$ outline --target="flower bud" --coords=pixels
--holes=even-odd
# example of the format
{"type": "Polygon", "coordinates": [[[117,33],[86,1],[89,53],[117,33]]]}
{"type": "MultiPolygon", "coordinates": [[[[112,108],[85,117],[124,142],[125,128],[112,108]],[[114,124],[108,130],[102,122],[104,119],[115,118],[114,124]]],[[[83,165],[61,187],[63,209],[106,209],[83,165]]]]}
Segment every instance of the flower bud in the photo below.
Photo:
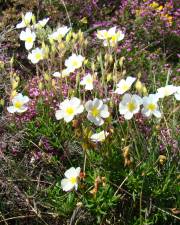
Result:
{"type": "Polygon", "coordinates": [[[48,81],[50,80],[50,78],[49,74],[45,73],[44,76],[45,80],[48,81]]]}
{"type": "Polygon", "coordinates": [[[10,62],[11,67],[12,66],[14,62],[14,57],[11,57],[10,62]]]}
{"type": "Polygon", "coordinates": [[[136,90],[140,93],[142,93],[144,85],[143,87],[143,85],[139,79],[138,79],[135,84],[135,86],[136,90]]]}
{"type": "Polygon", "coordinates": [[[55,88],[56,86],[56,82],[53,78],[51,82],[52,86],[53,87],[55,88]]]}
{"type": "Polygon", "coordinates": [[[107,81],[108,83],[111,79],[112,81],[112,74],[110,72],[107,76],[107,81]]]}
{"type": "Polygon", "coordinates": [[[147,96],[148,94],[148,92],[145,86],[144,85],[142,91],[144,96],[147,96]]]}
{"type": "Polygon", "coordinates": [[[17,88],[18,86],[18,82],[14,80],[12,82],[12,88],[13,90],[17,88]]]}
{"type": "Polygon", "coordinates": [[[108,66],[108,62],[107,61],[104,63],[104,67],[107,67],[108,66]]]}
{"type": "Polygon", "coordinates": [[[58,47],[61,51],[64,50],[65,46],[63,42],[59,42],[58,47]]]}
{"type": "Polygon", "coordinates": [[[41,82],[39,82],[38,85],[39,90],[42,90],[43,88],[43,83],[41,82]]]}
{"type": "Polygon", "coordinates": [[[123,78],[126,74],[126,70],[123,70],[122,74],[123,78]]]}
{"type": "Polygon", "coordinates": [[[84,60],[84,65],[87,65],[88,61],[88,59],[84,60]]]}
{"type": "Polygon", "coordinates": [[[129,146],[127,146],[123,148],[123,157],[126,158],[129,156],[129,146]]]}
{"type": "Polygon", "coordinates": [[[108,60],[108,54],[104,54],[106,55],[104,57],[107,62],[108,60]]]}
{"type": "Polygon", "coordinates": [[[91,64],[91,67],[92,71],[95,71],[95,65],[93,61],[91,64]]]}
{"type": "Polygon", "coordinates": [[[72,33],[73,40],[76,41],[78,37],[79,36],[75,33],[72,33]]]}
{"type": "Polygon", "coordinates": [[[78,207],[82,207],[83,205],[83,203],[81,202],[77,202],[76,206],[78,207]]]}
{"type": "Polygon", "coordinates": [[[99,56],[97,56],[97,61],[100,62],[101,61],[101,57],[99,56]]]}
{"type": "Polygon", "coordinates": [[[137,75],[138,79],[140,79],[142,75],[141,76],[141,72],[137,72],[139,73],[137,75]]]}
{"type": "Polygon", "coordinates": [[[61,43],[62,41],[62,36],[60,34],[57,39],[58,43],[61,43]]]}
{"type": "Polygon", "coordinates": [[[44,41],[42,44],[43,54],[44,52],[44,58],[46,58],[47,60],[49,52],[49,47],[45,45],[44,41]]]}
{"type": "Polygon", "coordinates": [[[121,57],[119,61],[120,68],[121,67],[123,66],[123,63],[125,59],[125,57],[121,57]]]}
{"type": "Polygon", "coordinates": [[[2,61],[0,61],[0,69],[4,69],[4,62],[2,61]]]}
{"type": "Polygon", "coordinates": [[[16,75],[15,79],[19,84],[20,79],[20,78],[21,77],[17,76],[16,75]]]}
{"type": "Polygon", "coordinates": [[[108,60],[109,63],[112,63],[113,62],[113,58],[112,55],[109,55],[108,60]]]}
{"type": "Polygon", "coordinates": [[[56,48],[54,42],[55,41],[51,42],[51,51],[54,52],[56,51],[56,48]]]}
{"type": "Polygon", "coordinates": [[[162,166],[164,164],[167,158],[165,157],[167,156],[161,155],[159,157],[159,162],[162,166]]]}
{"type": "Polygon", "coordinates": [[[12,90],[10,97],[10,99],[14,98],[17,94],[17,91],[16,90],[12,90]]]}
{"type": "Polygon", "coordinates": [[[4,99],[0,99],[0,105],[3,107],[5,103],[4,99]]]}
{"type": "Polygon", "coordinates": [[[72,120],[72,127],[77,128],[79,127],[79,121],[77,119],[73,119],[75,120],[72,120]]]}
{"type": "Polygon", "coordinates": [[[84,44],[86,47],[88,45],[88,41],[89,40],[85,39],[84,44]]]}
{"type": "Polygon", "coordinates": [[[36,24],[36,18],[34,14],[32,17],[32,23],[35,24],[36,24]]]}
{"type": "Polygon", "coordinates": [[[66,42],[69,43],[71,39],[72,35],[72,34],[71,30],[66,36],[66,42]]]}
{"type": "Polygon", "coordinates": [[[84,41],[84,36],[82,32],[80,30],[78,33],[79,38],[79,42],[82,44],[84,41]]]}

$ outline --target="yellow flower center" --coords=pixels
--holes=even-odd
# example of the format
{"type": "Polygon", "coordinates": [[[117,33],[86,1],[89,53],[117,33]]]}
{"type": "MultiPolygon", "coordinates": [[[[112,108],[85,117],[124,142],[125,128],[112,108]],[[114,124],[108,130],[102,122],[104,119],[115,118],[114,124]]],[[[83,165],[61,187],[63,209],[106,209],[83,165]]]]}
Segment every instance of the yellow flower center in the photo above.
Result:
{"type": "Polygon", "coordinates": [[[71,176],[70,181],[73,185],[77,183],[77,178],[76,177],[72,177],[71,176]]]}
{"type": "Polygon", "coordinates": [[[99,116],[100,112],[100,110],[94,107],[91,112],[93,116],[94,117],[95,117],[99,116]]]}
{"type": "Polygon", "coordinates": [[[31,37],[27,37],[26,40],[26,42],[31,43],[33,42],[33,38],[31,37]]]}
{"type": "Polygon", "coordinates": [[[79,67],[79,64],[77,60],[73,60],[72,63],[73,66],[75,67],[79,67]]]}
{"type": "Polygon", "coordinates": [[[113,42],[116,42],[117,38],[116,34],[115,36],[114,34],[111,39],[113,42]]]}
{"type": "Polygon", "coordinates": [[[25,18],[23,19],[26,25],[28,25],[29,24],[31,19],[29,18],[25,18]]]}
{"type": "Polygon", "coordinates": [[[66,113],[70,116],[74,114],[74,109],[72,107],[68,107],[66,110],[66,113]]]}
{"type": "Polygon", "coordinates": [[[156,109],[156,105],[152,103],[151,103],[147,106],[148,110],[153,111],[156,109]]]}
{"type": "Polygon", "coordinates": [[[92,78],[89,78],[86,80],[87,84],[91,84],[92,82],[92,78]]]}
{"type": "Polygon", "coordinates": [[[125,85],[124,83],[122,87],[123,91],[127,91],[129,88],[129,84],[128,86],[125,82],[125,85]]]}
{"type": "Polygon", "coordinates": [[[19,101],[15,102],[14,106],[19,109],[20,108],[23,106],[23,103],[19,101]]]}
{"type": "Polygon", "coordinates": [[[127,106],[129,111],[132,112],[136,109],[136,106],[134,102],[129,102],[127,106]]]}
{"type": "Polygon", "coordinates": [[[37,60],[41,60],[42,56],[42,54],[40,53],[36,53],[35,57],[37,60]]]}
{"type": "Polygon", "coordinates": [[[109,38],[109,35],[107,31],[104,33],[104,38],[107,39],[109,38]]]}

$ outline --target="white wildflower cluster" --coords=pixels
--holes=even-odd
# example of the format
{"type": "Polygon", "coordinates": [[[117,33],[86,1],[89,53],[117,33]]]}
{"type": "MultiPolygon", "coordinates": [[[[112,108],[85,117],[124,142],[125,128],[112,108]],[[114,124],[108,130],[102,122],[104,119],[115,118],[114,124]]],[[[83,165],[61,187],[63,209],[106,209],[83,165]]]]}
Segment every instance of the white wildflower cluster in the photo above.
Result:
{"type": "Polygon", "coordinates": [[[139,113],[141,104],[143,107],[141,111],[144,116],[149,117],[153,115],[159,119],[162,115],[159,108],[158,103],[159,99],[174,94],[176,99],[178,100],[178,95],[179,89],[180,88],[173,85],[167,85],[158,89],[157,88],[157,93],[153,94],[149,94],[149,96],[146,96],[142,98],[139,96],[134,94],[134,95],[128,94],[130,93],[125,94],[123,93],[127,92],[130,89],[133,83],[135,82],[136,78],[131,77],[127,77],[126,80],[122,79],[117,85],[117,90],[116,88],[115,93],[120,94],[124,94],[122,98],[122,100],[119,105],[119,111],[121,115],[124,115],[124,118],[128,120],[132,118],[134,114],[139,113]]]}
{"type": "Polygon", "coordinates": [[[12,106],[7,107],[8,112],[13,113],[17,112],[18,113],[22,113],[26,111],[28,109],[27,104],[29,101],[30,100],[28,96],[24,96],[20,93],[17,94],[17,96],[16,94],[12,100],[12,106]]]}
{"type": "MultiPolygon", "coordinates": [[[[158,118],[160,118],[162,114],[160,111],[158,104],[159,99],[173,94],[177,100],[180,100],[180,88],[172,85],[168,85],[158,89],[156,94],[150,94],[142,98],[135,94],[131,94],[127,93],[123,95],[122,100],[119,105],[119,110],[120,114],[124,115],[124,118],[128,120],[132,118],[134,114],[139,113],[141,104],[143,106],[141,111],[144,116],[149,117],[153,115],[158,118]]],[[[85,104],[85,108],[88,113],[87,118],[93,123],[98,126],[101,126],[104,122],[103,118],[108,118],[109,116],[108,106],[104,104],[102,100],[95,98],[94,100],[90,100],[85,104]]],[[[84,108],[81,104],[79,99],[72,98],[71,100],[66,100],[60,104],[61,109],[56,112],[56,119],[63,119],[67,122],[71,121],[74,117],[76,115],[83,112],[84,108]]],[[[78,187],[78,182],[80,174],[80,168],[75,168],[73,167],[65,172],[65,177],[61,182],[62,189],[65,191],[70,191],[74,188],[76,191],[78,187]]],[[[126,80],[122,79],[117,85],[117,89],[114,93],[122,94],[130,89],[132,85],[136,79],[128,76],[126,80]]],[[[91,141],[96,142],[94,143],[100,142],[104,142],[109,133],[103,130],[103,131],[94,134],[90,136],[91,141]]]]}
{"type": "Polygon", "coordinates": [[[80,83],[80,85],[81,85],[85,86],[85,90],[93,90],[93,86],[94,88],[93,83],[93,77],[89,72],[88,74],[84,76],[80,83]]]}
{"type": "Polygon", "coordinates": [[[59,41],[60,42],[70,30],[71,29],[66,26],[61,26],[63,27],[59,27],[58,29],[48,36],[48,37],[51,42],[52,40],[55,41],[59,41]]]}
{"type": "MultiPolygon", "coordinates": [[[[99,99],[95,98],[94,100],[90,100],[85,103],[85,108],[88,114],[87,115],[87,119],[93,123],[97,126],[100,126],[104,124],[104,120],[102,119],[108,118],[110,114],[108,110],[108,106],[105,104],[103,104],[103,101],[99,99]]],[[[83,112],[84,111],[84,107],[81,103],[80,99],[73,97],[70,100],[68,99],[65,100],[59,105],[60,109],[56,111],[56,119],[58,120],[63,119],[67,122],[69,122],[73,120],[74,116],[75,116],[83,112]]]]}
{"type": "MultiPolygon", "coordinates": [[[[24,41],[25,43],[25,47],[28,51],[30,50],[34,47],[34,43],[36,39],[36,30],[41,29],[46,25],[49,20],[49,18],[46,18],[35,23],[35,17],[32,12],[28,12],[24,15],[22,15],[22,21],[16,25],[16,29],[25,28],[27,29],[21,31],[20,36],[20,40],[24,41]]],[[[37,47],[32,50],[32,51],[28,53],[28,59],[34,64],[38,63],[38,62],[44,58],[44,56],[43,49],[38,47],[37,47]]]]}
{"type": "Polygon", "coordinates": [[[90,139],[94,142],[101,142],[105,141],[106,137],[110,134],[108,132],[102,131],[101,132],[93,134],[94,135],[91,135],[90,139]]]}
{"type": "Polygon", "coordinates": [[[121,30],[116,31],[116,27],[113,27],[108,30],[99,30],[97,33],[97,37],[101,40],[103,40],[103,44],[104,46],[108,46],[115,47],[118,43],[119,41],[123,40],[125,35],[124,34],[121,30]]]}
{"type": "Polygon", "coordinates": [[[75,97],[74,97],[69,100],[70,99],[67,99],[60,104],[59,107],[60,109],[56,111],[56,115],[55,115],[57,120],[63,119],[66,121],[64,122],[69,122],[73,120],[74,116],[75,116],[83,112],[84,108],[84,107],[81,103],[80,99],[79,99],[75,97]]]}
{"type": "Polygon", "coordinates": [[[66,77],[70,75],[71,72],[72,74],[75,70],[80,68],[81,66],[82,68],[83,61],[86,59],[81,55],[76,55],[74,52],[69,58],[65,60],[65,66],[66,68],[61,71],[63,72],[54,72],[53,75],[55,77],[62,78],[66,77]]]}
{"type": "Polygon", "coordinates": [[[69,58],[65,60],[65,62],[66,70],[70,73],[74,72],[77,68],[78,70],[82,65],[82,64],[85,59],[82,55],[80,55],[72,54],[69,58]]]}
{"type": "MultiPolygon", "coordinates": [[[[162,113],[159,103],[161,99],[174,94],[175,99],[179,101],[180,99],[180,88],[173,85],[167,85],[158,89],[157,88],[157,93],[153,93],[143,97],[136,94],[129,93],[130,90],[137,78],[129,76],[125,79],[122,79],[117,83],[116,88],[113,94],[120,95],[119,110],[120,115],[123,115],[126,120],[132,119],[134,115],[140,112],[146,117],[154,116],[161,119],[162,113]]],[[[83,114],[92,125],[99,127],[103,126],[110,116],[110,112],[108,103],[111,98],[106,96],[107,101],[105,102],[97,97],[91,98],[88,96],[89,100],[78,98],[73,96],[64,100],[59,105],[59,109],[54,113],[57,120],[63,120],[67,123],[71,122],[74,118],[83,114]]],[[[37,37],[36,30],[44,28],[50,18],[46,18],[35,23],[35,17],[32,12],[28,12],[24,15],[22,15],[22,21],[15,28],[26,28],[20,34],[20,40],[25,41],[25,48],[32,51],[28,53],[28,59],[34,64],[35,64],[44,59],[44,53],[43,48],[38,47],[34,48],[36,39],[37,37]]],[[[84,66],[85,57],[74,50],[64,62],[62,71],[53,73],[53,76],[57,78],[63,78],[68,76],[84,66]]],[[[108,30],[101,30],[97,32],[97,38],[103,41],[104,46],[116,47],[119,41],[124,40],[124,33],[115,27],[113,27],[108,30]]],[[[73,189],[77,190],[80,176],[80,167],[76,168],[72,167],[65,172],[65,177],[61,182],[62,189],[65,191],[70,191],[73,189]]],[[[28,96],[24,96],[19,92],[12,100],[12,105],[7,108],[8,112],[13,113],[23,113],[28,109],[27,105],[30,100],[28,96]]],[[[63,38],[67,35],[70,30],[67,26],[62,26],[47,36],[50,43],[56,42],[60,44],[63,38]]],[[[94,84],[94,74],[86,73],[84,72],[82,77],[78,80],[80,86],[86,91],[91,91],[95,89],[94,84]]],[[[105,140],[109,134],[106,130],[98,131],[99,132],[93,134],[88,138],[94,143],[106,141],[105,140]]]]}

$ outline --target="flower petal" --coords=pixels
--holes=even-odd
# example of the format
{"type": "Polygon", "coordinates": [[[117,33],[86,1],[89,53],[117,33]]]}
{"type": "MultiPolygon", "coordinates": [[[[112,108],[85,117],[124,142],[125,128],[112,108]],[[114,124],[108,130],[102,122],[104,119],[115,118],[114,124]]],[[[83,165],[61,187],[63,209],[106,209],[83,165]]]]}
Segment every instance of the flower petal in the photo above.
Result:
{"type": "Polygon", "coordinates": [[[100,111],[101,109],[100,114],[103,119],[104,118],[108,118],[110,114],[108,110],[108,106],[104,104],[101,108],[100,111]]]}
{"type": "Polygon", "coordinates": [[[126,120],[130,120],[133,116],[133,113],[129,112],[128,111],[125,115],[124,113],[124,117],[126,120]]]}
{"type": "Polygon", "coordinates": [[[61,186],[64,192],[65,190],[67,192],[72,190],[74,186],[69,180],[70,179],[65,178],[61,180],[61,186]]]}
{"type": "Polygon", "coordinates": [[[7,107],[8,112],[13,113],[17,112],[16,111],[16,108],[14,106],[11,106],[7,107]]]}
{"type": "Polygon", "coordinates": [[[56,119],[59,120],[63,118],[63,114],[62,110],[57,110],[55,114],[56,119]]]}

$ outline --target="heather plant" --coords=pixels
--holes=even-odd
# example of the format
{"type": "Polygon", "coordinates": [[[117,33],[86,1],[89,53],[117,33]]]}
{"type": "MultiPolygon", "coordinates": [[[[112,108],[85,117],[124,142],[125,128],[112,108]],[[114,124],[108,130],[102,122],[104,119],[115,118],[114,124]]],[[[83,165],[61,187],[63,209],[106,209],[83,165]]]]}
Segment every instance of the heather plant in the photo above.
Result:
{"type": "MultiPolygon", "coordinates": [[[[66,24],[60,24],[55,27],[51,26],[51,18],[47,17],[40,18],[30,11],[23,13],[15,28],[20,43],[24,52],[24,56],[31,75],[24,77],[13,67],[17,67],[16,54],[10,59],[8,75],[9,84],[6,88],[5,104],[2,112],[7,122],[5,128],[8,135],[4,134],[0,154],[3,168],[0,170],[2,191],[0,209],[0,222],[7,224],[12,221],[18,224],[49,224],[53,222],[59,224],[177,224],[179,220],[179,143],[180,117],[179,110],[180,90],[177,63],[170,64],[166,54],[163,55],[162,49],[150,50],[145,48],[148,40],[142,38],[140,33],[145,27],[140,27],[136,34],[132,32],[130,41],[127,22],[132,20],[125,13],[125,8],[134,5],[122,0],[123,11],[126,22],[121,25],[101,25],[91,32],[83,30],[73,26],[72,20],[66,24]]],[[[143,20],[159,8],[154,17],[159,21],[162,10],[160,3],[145,2],[139,5],[138,19],[143,20]],[[147,14],[141,16],[142,10],[147,14]]],[[[106,7],[110,5],[118,6],[111,1],[104,3],[100,1],[89,1],[94,8],[101,6],[106,7]]],[[[165,22],[171,26],[172,18],[166,15],[165,22]]],[[[134,29],[144,22],[135,20],[134,29]]],[[[64,3],[69,17],[68,4],[64,3]]],[[[59,3],[53,0],[52,6],[59,3]]],[[[150,35],[156,39],[153,32],[146,36],[150,35]]],[[[5,68],[2,62],[2,72],[5,68]]]]}

